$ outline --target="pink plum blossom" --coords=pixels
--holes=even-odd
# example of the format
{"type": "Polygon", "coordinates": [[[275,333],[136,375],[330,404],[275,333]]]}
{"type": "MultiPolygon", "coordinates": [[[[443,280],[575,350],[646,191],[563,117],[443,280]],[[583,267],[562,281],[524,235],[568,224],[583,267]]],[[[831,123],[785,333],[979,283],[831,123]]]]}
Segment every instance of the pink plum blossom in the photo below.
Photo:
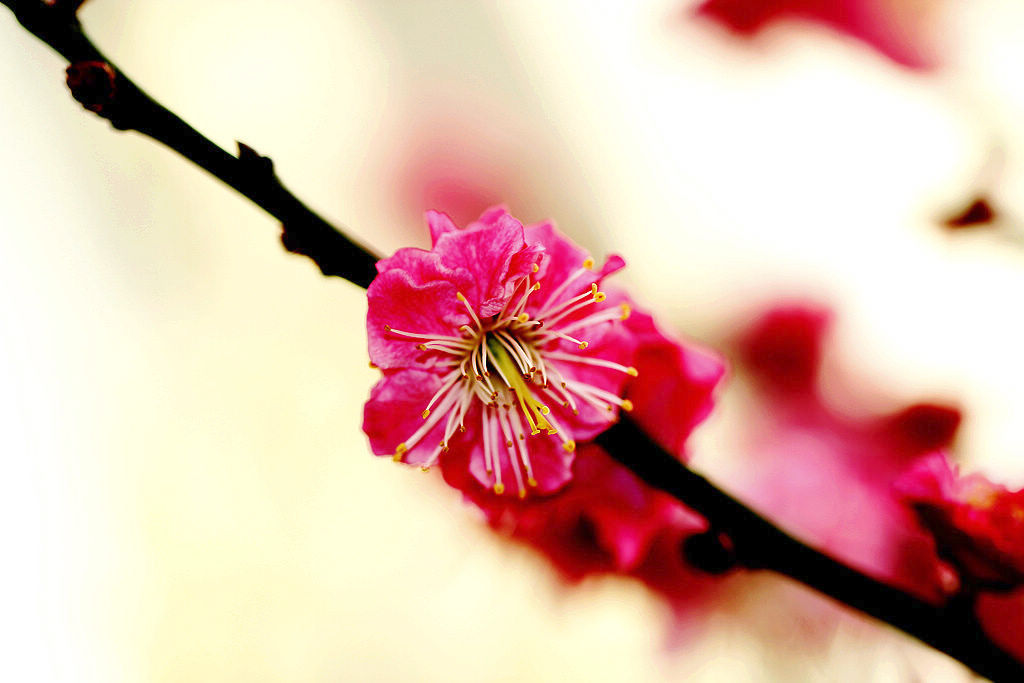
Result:
{"type": "Polygon", "coordinates": [[[959,410],[946,406],[925,403],[913,405],[888,416],[855,418],[836,411],[822,395],[819,373],[831,313],[820,305],[781,305],[765,313],[739,341],[737,367],[751,372],[754,390],[750,419],[740,447],[744,464],[726,487],[745,502],[800,539],[872,575],[931,600],[942,600],[949,589],[949,570],[935,555],[931,539],[918,528],[912,515],[892,489],[897,477],[926,453],[950,444],[960,420],[959,410]]]}
{"type": "MultiPolygon", "coordinates": [[[[705,521],[669,495],[652,489],[594,444],[586,444],[577,453],[571,482],[555,496],[534,496],[522,501],[494,496],[461,466],[443,468],[446,480],[482,510],[488,523],[497,530],[542,551],[567,579],[575,580],[599,572],[632,573],[660,589],[667,589],[666,579],[682,561],[678,543],[688,535],[705,529],[705,521]],[[670,537],[678,558],[661,570],[650,564],[651,547],[665,544],[670,537]]],[[[639,371],[625,386],[625,396],[635,406],[631,417],[665,448],[685,460],[685,441],[696,425],[708,415],[713,404],[713,392],[724,375],[724,364],[718,356],[693,344],[675,340],[660,329],[649,314],[638,310],[623,324],[638,344],[633,360],[639,371]]]]}
{"type": "Polygon", "coordinates": [[[937,0],[705,0],[695,10],[698,15],[708,17],[742,36],[754,35],[770,24],[785,20],[800,20],[818,23],[862,41],[898,64],[917,70],[926,70],[936,66],[936,60],[929,50],[929,22],[933,11],[938,4],[937,0]]]}
{"type": "Polygon", "coordinates": [[[1024,490],[1013,491],[992,482],[980,474],[961,475],[945,454],[935,453],[915,464],[898,482],[897,487],[906,503],[913,507],[922,525],[933,534],[940,554],[958,569],[964,582],[987,589],[1009,589],[1024,584],[1024,490]]]}
{"type": "Polygon", "coordinates": [[[367,327],[371,362],[383,372],[365,407],[363,425],[374,453],[426,469],[438,462],[445,473],[453,466],[467,470],[478,483],[499,495],[512,486],[520,498],[557,491],[570,480],[577,441],[588,441],[616,420],[620,410],[630,411],[634,404],[622,395],[625,382],[639,373],[633,363],[638,336],[625,324],[632,310],[628,299],[617,290],[602,291],[603,279],[625,265],[616,255],[595,271],[595,261],[547,222],[526,228],[502,207],[487,210],[479,220],[460,230],[445,213],[427,213],[433,246],[429,251],[409,247],[378,263],[378,275],[368,289],[367,327]]]}

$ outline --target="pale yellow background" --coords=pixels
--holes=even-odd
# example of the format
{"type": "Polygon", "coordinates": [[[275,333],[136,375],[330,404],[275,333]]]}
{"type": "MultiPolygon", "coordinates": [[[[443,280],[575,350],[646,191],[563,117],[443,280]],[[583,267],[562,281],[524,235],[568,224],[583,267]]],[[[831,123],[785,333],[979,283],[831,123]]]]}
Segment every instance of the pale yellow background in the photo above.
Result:
{"type": "MultiPolygon", "coordinates": [[[[0,576],[0,679],[15,681],[721,681],[832,681],[967,680],[959,666],[895,634],[845,618],[836,634],[811,642],[810,597],[778,581],[760,580],[761,591],[715,616],[704,635],[675,650],[666,649],[667,610],[633,583],[603,579],[566,592],[541,559],[497,539],[437,480],[370,455],[359,427],[362,403],[375,377],[365,356],[365,293],[280,250],[274,221],[173,154],[81,111],[61,84],[64,63],[0,12],[0,514],[4,555],[0,576]]],[[[707,26],[686,21],[677,2],[306,0],[91,0],[82,16],[100,46],[148,90],[226,148],[239,138],[274,158],[284,180],[309,203],[385,253],[426,236],[395,191],[395,173],[422,122],[453,120],[483,140],[477,153],[515,178],[511,209],[530,222],[549,216],[596,253],[618,250],[634,265],[622,278],[678,328],[706,341],[721,340],[747,312],[781,294],[812,294],[837,304],[841,315],[826,372],[856,374],[842,407],[880,409],[923,397],[960,400],[969,416],[957,449],[964,460],[1018,486],[1024,484],[1024,326],[1021,322],[1024,258],[1013,233],[1024,218],[1024,10],[1016,0],[948,0],[936,15],[949,68],[929,77],[896,68],[855,43],[812,28],[782,27],[748,50],[707,26]],[[1005,162],[995,198],[1012,219],[1001,235],[945,235],[933,218],[967,202],[998,146],[1005,162]]],[[[722,407],[695,438],[696,465],[727,484],[742,392],[727,386],[722,407]]]]}

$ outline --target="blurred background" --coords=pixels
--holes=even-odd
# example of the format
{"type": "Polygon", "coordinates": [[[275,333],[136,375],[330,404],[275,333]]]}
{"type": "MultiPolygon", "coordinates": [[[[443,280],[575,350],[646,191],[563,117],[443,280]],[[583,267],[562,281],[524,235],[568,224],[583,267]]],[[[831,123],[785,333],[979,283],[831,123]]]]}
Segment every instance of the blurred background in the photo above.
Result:
{"type": "MultiPolygon", "coordinates": [[[[281,250],[272,219],[180,158],[136,134],[120,134],[73,102],[62,83],[64,62],[0,11],[0,422],[4,679],[52,681],[491,681],[536,680],[845,681],[970,680],[962,667],[899,634],[843,613],[785,580],[759,576],[680,635],[667,606],[633,581],[603,577],[567,589],[541,557],[496,537],[437,479],[371,456],[360,429],[361,407],[377,374],[366,366],[364,292],[281,250]]],[[[461,223],[499,200],[526,222],[549,218],[596,254],[619,252],[631,265],[621,279],[674,330],[726,350],[740,328],[775,301],[813,300],[835,311],[823,358],[824,397],[849,420],[888,413],[919,399],[955,404],[965,416],[955,449],[961,461],[1013,486],[1024,486],[1024,325],[1019,318],[1024,269],[1024,8],[1013,0],[891,0],[869,3],[888,32],[885,45],[806,15],[740,34],[682,0],[637,2],[414,0],[148,0],[90,0],[81,15],[96,43],[145,89],[225,148],[241,140],[274,159],[281,177],[301,198],[381,252],[427,243],[422,210],[446,209],[461,223]],[[983,195],[997,215],[987,224],[955,231],[942,224],[983,195]],[[892,41],[928,55],[920,60],[893,57],[892,41]]],[[[691,440],[694,464],[727,488],[745,461],[742,434],[753,408],[740,370],[722,390],[719,409],[691,440]]]]}

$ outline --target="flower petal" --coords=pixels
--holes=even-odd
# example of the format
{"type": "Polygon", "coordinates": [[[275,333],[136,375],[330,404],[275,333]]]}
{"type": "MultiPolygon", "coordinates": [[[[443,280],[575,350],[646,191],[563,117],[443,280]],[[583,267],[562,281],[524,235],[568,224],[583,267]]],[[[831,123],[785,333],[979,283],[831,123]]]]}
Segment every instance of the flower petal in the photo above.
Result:
{"type": "MultiPolygon", "coordinates": [[[[440,377],[434,373],[411,369],[406,369],[386,374],[373,388],[364,409],[363,431],[368,435],[373,453],[380,456],[393,455],[397,447],[417,431],[424,423],[422,412],[432,396],[441,386],[440,377]]],[[[421,464],[427,460],[443,437],[444,425],[443,420],[404,454],[403,461],[410,464],[421,464]]]]}
{"type": "Polygon", "coordinates": [[[519,280],[532,270],[532,266],[540,260],[542,249],[539,245],[526,245],[522,224],[506,213],[493,211],[486,213],[489,223],[477,222],[461,231],[445,232],[438,237],[434,249],[443,264],[454,271],[467,270],[470,277],[462,283],[462,292],[479,316],[483,318],[497,314],[506,304],[519,280]]]}
{"type": "Polygon", "coordinates": [[[684,445],[693,428],[707,417],[713,406],[713,393],[725,374],[725,363],[718,354],[689,342],[685,344],[672,339],[659,329],[652,316],[642,311],[635,311],[626,322],[626,326],[636,337],[637,353],[633,362],[639,374],[628,386],[626,394],[634,406],[633,417],[639,425],[668,451],[679,456],[683,455],[684,445]]]}
{"type": "Polygon", "coordinates": [[[423,341],[392,332],[388,328],[409,333],[443,336],[457,335],[459,326],[469,323],[470,319],[465,308],[456,298],[457,285],[448,279],[426,279],[430,274],[450,275],[450,271],[439,269],[432,271],[418,260],[419,273],[398,267],[388,269],[378,275],[368,289],[367,333],[370,359],[377,366],[383,369],[410,367],[431,367],[444,357],[433,351],[424,352],[417,347],[423,341]]]}
{"type": "Polygon", "coordinates": [[[442,236],[448,233],[458,231],[458,227],[446,213],[431,210],[426,212],[425,216],[429,227],[431,237],[432,245],[436,246],[437,243],[442,236]]]}

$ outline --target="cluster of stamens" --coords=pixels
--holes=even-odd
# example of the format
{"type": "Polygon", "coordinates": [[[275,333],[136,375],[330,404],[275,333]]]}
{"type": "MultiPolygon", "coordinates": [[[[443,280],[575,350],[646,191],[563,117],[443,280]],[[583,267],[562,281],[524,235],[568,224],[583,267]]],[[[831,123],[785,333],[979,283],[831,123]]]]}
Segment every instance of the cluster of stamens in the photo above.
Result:
{"type": "Polygon", "coordinates": [[[580,318],[574,314],[607,298],[595,282],[575,296],[566,296],[573,286],[579,287],[593,268],[593,261],[588,259],[537,306],[530,305],[533,313],[527,312],[527,303],[536,301],[541,285],[528,274],[521,279],[501,313],[481,321],[461,292],[456,295],[467,311],[472,324],[464,324],[452,335],[424,334],[385,326],[386,332],[415,342],[421,351],[434,351],[447,357],[441,362],[441,386],[422,410],[423,425],[395,448],[394,460],[399,461],[444,419],[444,436],[421,467],[426,472],[447,449],[456,430],[465,431],[464,421],[475,398],[481,402],[481,426],[486,472],[494,477],[493,490],[498,494],[505,492],[500,458],[509,460],[521,499],[526,496],[527,486],[537,486],[526,437],[545,433],[561,440],[564,450],[571,452],[577,445],[552,414],[547,403],[553,401],[577,416],[582,402],[602,411],[613,421],[615,406],[630,411],[633,403],[601,388],[566,377],[557,367],[564,363],[579,363],[637,376],[637,370],[612,361],[559,350],[561,344],[568,341],[583,352],[590,344],[574,336],[578,331],[597,324],[628,319],[630,312],[628,304],[601,309],[580,318]]]}

